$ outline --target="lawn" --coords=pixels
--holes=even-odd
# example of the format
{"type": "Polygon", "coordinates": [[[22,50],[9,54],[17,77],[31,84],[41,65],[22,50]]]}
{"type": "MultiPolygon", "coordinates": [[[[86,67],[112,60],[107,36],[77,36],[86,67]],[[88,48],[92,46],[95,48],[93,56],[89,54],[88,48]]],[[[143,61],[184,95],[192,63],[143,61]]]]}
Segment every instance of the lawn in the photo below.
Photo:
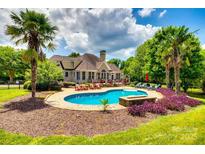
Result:
{"type": "Polygon", "coordinates": [[[5,88],[7,87],[0,87],[0,104],[3,102],[5,102],[14,98],[18,96],[20,96],[24,95],[29,94],[29,91],[24,89],[18,89],[17,87],[13,87],[10,89],[5,88]]]}
{"type": "Polygon", "coordinates": [[[205,93],[203,93],[201,89],[189,89],[188,91],[188,95],[203,102],[205,105],[205,93]]]}
{"type": "MultiPolygon", "coordinates": [[[[145,144],[199,144],[205,144],[205,105],[200,105],[199,107],[193,108],[189,111],[181,113],[174,115],[162,116],[146,124],[142,124],[142,125],[136,128],[121,132],[118,132],[104,135],[100,135],[92,137],[80,136],[60,136],[38,137],[34,137],[26,136],[22,134],[16,134],[10,133],[4,130],[0,130],[0,144],[104,144],[132,144],[136,145],[145,144]]],[[[22,94],[23,95],[28,93],[28,91],[15,89],[5,90],[0,89],[0,95],[4,94],[8,95],[8,91],[11,95],[12,93],[12,98],[18,96],[22,94]]],[[[203,93],[199,90],[191,90],[187,93],[191,96],[204,102],[205,104],[205,98],[203,93]]],[[[9,99],[9,97],[6,98],[9,99]]]]}
{"type": "MultiPolygon", "coordinates": [[[[118,132],[104,135],[100,135],[92,137],[80,136],[60,136],[38,137],[33,137],[27,136],[20,134],[14,134],[7,132],[3,130],[0,130],[0,144],[104,144],[132,144],[136,145],[145,144],[188,144],[205,144],[205,105],[200,105],[199,107],[193,108],[189,111],[177,114],[176,115],[162,116],[146,124],[142,124],[142,125],[136,128],[121,132],[118,132]]],[[[189,94],[196,98],[202,100],[205,104],[205,99],[199,90],[197,91],[189,91],[189,94]]]]}
{"type": "Polygon", "coordinates": [[[104,135],[95,136],[91,138],[83,136],[70,137],[62,136],[38,137],[34,138],[27,136],[9,133],[3,130],[0,130],[0,144],[205,144],[205,106],[203,105],[186,112],[175,115],[171,115],[162,117],[156,119],[151,122],[142,125],[137,128],[122,132],[115,133],[104,135]]]}

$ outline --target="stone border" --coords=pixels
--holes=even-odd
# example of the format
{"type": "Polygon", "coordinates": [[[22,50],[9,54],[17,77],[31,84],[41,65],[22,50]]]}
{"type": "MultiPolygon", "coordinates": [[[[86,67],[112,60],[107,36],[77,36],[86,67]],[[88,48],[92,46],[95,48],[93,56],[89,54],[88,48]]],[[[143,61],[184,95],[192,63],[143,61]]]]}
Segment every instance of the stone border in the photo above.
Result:
{"type": "MultiPolygon", "coordinates": [[[[45,99],[45,103],[54,107],[65,109],[76,110],[90,110],[88,111],[95,110],[102,110],[102,105],[82,105],[78,104],[70,103],[64,100],[65,97],[70,95],[84,93],[94,93],[105,92],[109,90],[119,89],[123,89],[138,90],[144,91],[149,95],[147,96],[153,97],[162,98],[162,95],[159,93],[155,91],[151,90],[142,89],[130,87],[108,87],[110,88],[105,88],[93,90],[75,91],[75,89],[73,88],[63,88],[63,90],[52,95],[47,96],[45,99]]],[[[109,105],[107,109],[110,110],[116,110],[125,109],[127,108],[119,104],[111,104],[113,105],[109,105]]]]}

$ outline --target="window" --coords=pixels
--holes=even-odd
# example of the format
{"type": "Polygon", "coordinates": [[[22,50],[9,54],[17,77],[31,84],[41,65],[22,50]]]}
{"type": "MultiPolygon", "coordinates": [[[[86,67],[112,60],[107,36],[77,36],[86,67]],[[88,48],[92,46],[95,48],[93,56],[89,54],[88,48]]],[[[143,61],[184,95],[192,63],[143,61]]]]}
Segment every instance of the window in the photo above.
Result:
{"type": "Polygon", "coordinates": [[[116,79],[120,79],[120,73],[116,73],[116,79]]]}
{"type": "Polygon", "coordinates": [[[82,72],[82,80],[85,80],[85,72],[82,72]]]}
{"type": "Polygon", "coordinates": [[[94,72],[92,72],[92,79],[94,79],[94,72]]]}
{"type": "Polygon", "coordinates": [[[65,72],[65,77],[68,77],[68,72],[65,72]]]}
{"type": "Polygon", "coordinates": [[[89,72],[89,74],[88,79],[91,80],[91,73],[93,72],[89,72]]]}
{"type": "Polygon", "coordinates": [[[104,70],[102,70],[101,77],[101,79],[105,79],[106,77],[106,71],[104,70]]]}
{"type": "Polygon", "coordinates": [[[98,73],[98,79],[100,79],[100,73],[98,73]]]}
{"type": "Polygon", "coordinates": [[[112,80],[114,80],[114,75],[112,73],[112,80]]]}
{"type": "Polygon", "coordinates": [[[77,80],[80,80],[80,72],[77,72],[77,80]]]}

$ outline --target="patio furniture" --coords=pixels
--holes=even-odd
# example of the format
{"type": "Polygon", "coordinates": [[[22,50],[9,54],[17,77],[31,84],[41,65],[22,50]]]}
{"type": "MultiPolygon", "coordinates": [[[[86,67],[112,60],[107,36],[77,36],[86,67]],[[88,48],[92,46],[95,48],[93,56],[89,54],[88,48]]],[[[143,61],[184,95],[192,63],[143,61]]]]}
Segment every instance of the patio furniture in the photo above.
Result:
{"type": "Polygon", "coordinates": [[[88,85],[81,85],[82,90],[88,90],[88,88],[89,90],[88,85]]]}
{"type": "Polygon", "coordinates": [[[99,84],[95,84],[94,87],[97,89],[101,89],[101,85],[98,83],[99,84]]]}
{"type": "Polygon", "coordinates": [[[76,85],[75,87],[75,91],[79,91],[82,90],[82,89],[80,85],[76,85]]]}
{"type": "Polygon", "coordinates": [[[135,85],[136,88],[141,88],[139,87],[143,84],[140,82],[135,85]]]}
{"type": "Polygon", "coordinates": [[[89,89],[95,89],[94,85],[92,84],[90,84],[89,87],[89,89]]]}
{"type": "Polygon", "coordinates": [[[147,88],[147,83],[143,83],[140,87],[141,88],[147,88]]]}

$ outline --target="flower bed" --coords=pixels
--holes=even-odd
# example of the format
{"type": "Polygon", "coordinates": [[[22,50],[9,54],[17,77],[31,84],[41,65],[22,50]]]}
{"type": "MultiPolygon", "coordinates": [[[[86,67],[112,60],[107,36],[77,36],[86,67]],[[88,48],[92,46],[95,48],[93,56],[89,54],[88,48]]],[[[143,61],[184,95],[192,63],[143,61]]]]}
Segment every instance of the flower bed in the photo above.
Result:
{"type": "Polygon", "coordinates": [[[176,93],[170,89],[161,88],[157,89],[157,91],[164,95],[164,98],[159,100],[155,102],[151,102],[151,103],[146,101],[141,105],[134,105],[128,108],[128,112],[132,115],[137,116],[145,116],[145,112],[149,112],[157,114],[165,115],[167,114],[167,110],[182,111],[186,110],[185,109],[185,105],[192,107],[194,107],[201,104],[200,101],[193,99],[189,97],[184,93],[179,94],[181,95],[176,95],[176,93]]]}

